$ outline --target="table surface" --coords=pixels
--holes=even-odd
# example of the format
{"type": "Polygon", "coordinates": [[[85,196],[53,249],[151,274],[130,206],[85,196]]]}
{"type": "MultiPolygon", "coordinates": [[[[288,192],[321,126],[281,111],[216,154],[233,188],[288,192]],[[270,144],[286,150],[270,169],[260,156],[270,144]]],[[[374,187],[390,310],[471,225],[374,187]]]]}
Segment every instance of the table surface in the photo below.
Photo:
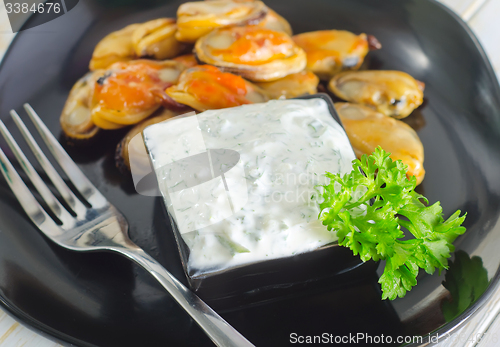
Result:
{"type": "MultiPolygon", "coordinates": [[[[452,9],[468,23],[483,45],[497,74],[500,81],[500,46],[497,35],[500,31],[500,22],[497,18],[500,11],[500,0],[439,0],[452,9]]],[[[463,327],[438,345],[439,347],[464,346],[492,347],[500,345],[500,306],[500,285],[496,290],[496,299],[492,300],[463,327]],[[479,341],[478,337],[482,337],[479,341]]],[[[0,309],[0,347],[56,347],[60,345],[36,333],[25,327],[4,312],[0,309]]],[[[0,61],[14,36],[11,31],[5,7],[4,0],[0,0],[0,61]]]]}

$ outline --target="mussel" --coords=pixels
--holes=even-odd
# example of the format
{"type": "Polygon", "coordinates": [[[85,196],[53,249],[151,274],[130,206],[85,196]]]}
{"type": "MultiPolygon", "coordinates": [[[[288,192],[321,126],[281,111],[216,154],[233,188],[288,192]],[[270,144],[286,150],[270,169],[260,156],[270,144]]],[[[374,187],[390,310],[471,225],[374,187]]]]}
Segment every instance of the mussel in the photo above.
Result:
{"type": "Polygon", "coordinates": [[[219,109],[253,103],[264,102],[269,99],[262,90],[239,76],[229,73],[222,72],[214,66],[206,65],[202,65],[186,69],[181,75],[177,84],[166,89],[166,94],[178,103],[187,105],[198,111],[203,111],[211,109],[219,109]]]}
{"type": "Polygon", "coordinates": [[[287,20],[271,9],[268,8],[268,12],[262,21],[256,25],[261,26],[271,30],[283,32],[291,36],[293,34],[291,26],[287,20]]]}
{"type": "Polygon", "coordinates": [[[303,71],[286,76],[278,80],[270,82],[255,82],[256,85],[266,92],[266,93],[271,99],[292,98],[304,95],[317,93],[317,87],[319,83],[319,78],[313,73],[309,71],[303,71]]]}
{"type": "Polygon", "coordinates": [[[141,25],[139,24],[132,24],[120,30],[111,33],[104,37],[95,47],[89,66],[89,70],[105,69],[114,63],[118,62],[127,61],[133,59],[135,55],[135,50],[132,41],[132,35],[136,29],[141,25]]]}
{"type": "Polygon", "coordinates": [[[386,116],[368,107],[356,104],[348,103],[335,103],[335,107],[338,113],[355,152],[358,158],[365,154],[371,154],[378,146],[382,147],[385,151],[390,152],[393,160],[401,160],[408,166],[407,177],[415,176],[417,180],[417,184],[420,184],[424,178],[425,172],[423,164],[424,160],[424,151],[423,146],[416,132],[408,125],[402,121],[386,116]]]}
{"type": "Polygon", "coordinates": [[[175,19],[167,18],[160,18],[143,23],[133,24],[119,30],[111,33],[103,38],[95,47],[92,58],[89,65],[90,70],[105,69],[117,62],[123,62],[144,57],[151,57],[155,59],[161,60],[174,57],[186,50],[190,46],[180,42],[175,38],[177,28],[175,19]]]}
{"type": "Polygon", "coordinates": [[[256,24],[264,19],[268,11],[267,7],[260,1],[217,0],[212,1],[206,1],[188,2],[183,4],[178,8],[177,15],[177,21],[178,29],[175,37],[180,41],[193,43],[199,38],[207,34],[213,29],[226,26],[233,25],[256,24]]]}
{"type": "Polygon", "coordinates": [[[259,82],[276,80],[290,74],[302,71],[306,65],[306,56],[304,51],[294,43],[290,36],[284,33],[271,30],[257,26],[242,26],[217,29],[198,40],[195,46],[195,53],[198,59],[202,62],[219,67],[225,71],[240,75],[250,80],[259,82]]]}
{"type": "Polygon", "coordinates": [[[386,71],[378,70],[376,71],[354,71],[344,72],[337,75],[329,82],[329,88],[335,95],[344,100],[351,102],[360,104],[371,107],[384,114],[399,119],[407,117],[413,110],[422,104],[423,100],[423,96],[424,84],[416,80],[408,74],[400,71],[386,71]]]}
{"type": "Polygon", "coordinates": [[[98,75],[102,73],[101,71],[88,72],[84,77],[77,81],[71,90],[68,97],[60,117],[60,124],[65,135],[71,140],[88,140],[94,137],[99,132],[99,128],[94,123],[91,118],[91,101],[93,93],[94,84],[98,75]]]}
{"type": "MultiPolygon", "coordinates": [[[[291,36],[292,34],[292,30],[291,26],[286,19],[268,7],[267,8],[267,14],[257,25],[276,31],[281,31],[291,36]]],[[[257,0],[235,0],[241,2],[253,2],[257,0]]],[[[213,0],[204,0],[207,1],[215,1],[213,0]]]]}
{"type": "Polygon", "coordinates": [[[304,49],[307,55],[307,68],[319,76],[323,80],[328,80],[336,74],[344,70],[358,70],[369,50],[382,48],[380,44],[373,36],[368,36],[364,33],[357,35],[351,32],[342,30],[324,30],[299,34],[294,36],[293,39],[297,45],[304,49]]]}
{"type": "Polygon", "coordinates": [[[180,74],[185,68],[183,64],[173,61],[164,61],[160,62],[148,60],[136,60],[128,62],[121,62],[113,64],[109,69],[102,73],[100,78],[96,81],[92,101],[92,120],[98,127],[111,130],[138,123],[152,114],[163,104],[163,95],[166,88],[176,83],[180,74]]]}
{"type": "Polygon", "coordinates": [[[187,49],[190,46],[175,39],[175,34],[177,30],[176,20],[171,18],[160,18],[142,24],[132,33],[132,42],[134,47],[135,53],[137,57],[152,57],[156,59],[161,60],[172,58],[178,55],[187,49]]]}
{"type": "Polygon", "coordinates": [[[181,63],[187,68],[189,68],[198,65],[198,62],[194,54],[187,54],[179,56],[178,56],[172,59],[173,60],[181,63]]]}
{"type": "Polygon", "coordinates": [[[147,153],[145,157],[141,154],[145,153],[145,149],[143,141],[138,141],[130,142],[133,138],[144,130],[147,126],[158,123],[178,115],[178,113],[167,109],[161,109],[150,118],[147,119],[134,126],[125,136],[117,146],[115,154],[115,161],[117,168],[122,172],[130,171],[130,162],[131,164],[130,156],[132,156],[134,164],[145,160],[143,164],[145,167],[149,167],[149,159],[147,153]]]}

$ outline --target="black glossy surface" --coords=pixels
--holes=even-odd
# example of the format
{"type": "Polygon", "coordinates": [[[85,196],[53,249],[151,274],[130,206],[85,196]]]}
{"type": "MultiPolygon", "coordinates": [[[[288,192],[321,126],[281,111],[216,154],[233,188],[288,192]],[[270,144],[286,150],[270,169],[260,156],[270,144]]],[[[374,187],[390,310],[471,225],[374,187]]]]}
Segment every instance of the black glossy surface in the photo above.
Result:
{"type": "MultiPolygon", "coordinates": [[[[333,28],[372,33],[382,42],[383,50],[370,53],[370,68],[404,70],[426,83],[426,104],[410,117],[421,126],[419,133],[425,148],[427,175],[420,189],[432,201],[441,200],[446,216],[458,208],[467,211],[467,234],[455,241],[457,248],[480,257],[493,283],[498,280],[496,275],[500,261],[500,226],[498,222],[500,210],[500,91],[492,70],[482,51],[462,24],[439,4],[426,0],[296,0],[278,1],[268,0],[269,6],[289,19],[295,32],[333,28]]],[[[153,279],[135,265],[115,254],[79,254],[61,249],[50,243],[29,222],[5,183],[0,179],[0,297],[5,308],[19,319],[41,331],[78,345],[121,346],[157,346],[210,345],[209,340],[153,279]]],[[[421,275],[418,285],[404,298],[393,302],[381,301],[376,274],[368,278],[351,281],[325,280],[296,291],[284,289],[275,293],[282,298],[247,307],[221,310],[220,314],[257,346],[279,346],[288,344],[290,333],[311,335],[325,332],[337,335],[364,332],[372,334],[425,334],[440,327],[440,334],[447,331],[475,307],[446,326],[441,310],[441,302],[448,294],[441,285],[444,275],[421,275]]],[[[93,47],[102,36],[129,23],[162,16],[173,16],[180,1],[162,2],[161,7],[148,9],[124,6],[134,1],[113,1],[83,0],[67,14],[52,21],[22,32],[17,36],[0,69],[0,117],[5,120],[11,107],[21,111],[22,102],[30,102],[55,134],[59,134],[58,117],[71,86],[86,71],[93,47]]],[[[87,154],[82,156],[82,150],[68,148],[69,152],[96,186],[128,217],[131,237],[181,280],[185,281],[177,250],[159,199],[143,197],[135,194],[130,180],[121,176],[114,167],[113,150],[119,134],[105,134],[103,141],[87,149],[87,154]]],[[[13,130],[13,122],[6,120],[7,126],[13,130]]],[[[154,5],[157,0],[140,3],[154,5]]],[[[488,292],[477,303],[484,302],[488,292]]]]}

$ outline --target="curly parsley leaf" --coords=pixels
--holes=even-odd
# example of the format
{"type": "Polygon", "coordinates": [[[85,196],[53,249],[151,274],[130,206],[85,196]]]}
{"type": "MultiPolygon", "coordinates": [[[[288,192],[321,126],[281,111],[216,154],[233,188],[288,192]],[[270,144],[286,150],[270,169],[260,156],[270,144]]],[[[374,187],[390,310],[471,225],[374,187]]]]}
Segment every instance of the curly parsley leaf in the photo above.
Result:
{"type": "Polygon", "coordinates": [[[461,250],[455,253],[455,261],[450,263],[450,268],[446,271],[445,279],[442,284],[445,288],[449,290],[452,300],[446,299],[442,302],[442,311],[445,319],[448,323],[468,308],[485,292],[488,287],[490,282],[488,278],[487,270],[483,265],[481,258],[475,256],[471,257],[465,252],[461,250]]]}
{"type": "Polygon", "coordinates": [[[398,297],[404,297],[407,291],[417,284],[416,278],[420,268],[431,274],[437,269],[440,271],[448,268],[448,259],[454,250],[453,241],[466,230],[462,225],[466,214],[460,216],[461,211],[457,211],[445,221],[443,217],[442,209],[439,202],[427,207],[423,202],[428,203],[425,197],[415,192],[416,178],[407,179],[406,175],[407,167],[399,160],[393,161],[385,151],[379,147],[371,156],[365,155],[353,161],[353,170],[342,177],[338,174],[326,173],[331,183],[322,187],[322,201],[319,205],[321,211],[319,218],[328,229],[337,232],[339,245],[349,248],[364,261],[373,260],[385,260],[386,264],[382,275],[379,280],[382,288],[383,298],[392,300],[398,297]],[[415,237],[406,241],[402,228],[407,230],[415,237]]]}

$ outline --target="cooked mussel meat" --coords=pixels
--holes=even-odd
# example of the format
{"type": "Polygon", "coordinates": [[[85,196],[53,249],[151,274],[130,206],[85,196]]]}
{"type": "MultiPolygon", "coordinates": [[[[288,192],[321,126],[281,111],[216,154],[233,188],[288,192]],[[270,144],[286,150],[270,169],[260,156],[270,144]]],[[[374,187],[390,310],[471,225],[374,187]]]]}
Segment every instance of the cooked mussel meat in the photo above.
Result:
{"type": "Polygon", "coordinates": [[[126,63],[122,62],[116,63],[103,73],[100,78],[96,81],[92,101],[92,120],[98,127],[111,130],[138,123],[149,116],[159,108],[164,102],[162,96],[166,88],[176,83],[180,74],[185,68],[183,64],[173,61],[164,61],[160,62],[148,60],[135,60],[126,63]]]}
{"type": "Polygon", "coordinates": [[[241,77],[230,73],[223,72],[213,66],[207,65],[200,65],[185,70],[181,75],[177,84],[166,89],[166,94],[178,103],[190,106],[198,111],[203,111],[211,109],[218,109],[242,105],[267,101],[269,99],[260,88],[245,80],[241,77]]]}
{"type": "Polygon", "coordinates": [[[178,41],[175,37],[177,27],[175,19],[169,18],[160,18],[142,24],[132,33],[132,42],[134,47],[135,53],[137,57],[152,57],[156,59],[161,60],[172,58],[178,55],[187,49],[189,45],[178,41]]]}
{"type": "Polygon", "coordinates": [[[195,53],[198,59],[202,62],[219,67],[225,71],[240,75],[252,81],[272,81],[303,70],[306,65],[306,57],[304,51],[294,43],[292,39],[287,34],[256,26],[241,26],[217,29],[198,40],[195,46],[195,53]]]}
{"type": "Polygon", "coordinates": [[[118,169],[123,172],[130,170],[131,156],[133,162],[136,163],[144,161],[143,165],[149,168],[149,159],[147,155],[143,141],[132,141],[134,137],[143,131],[147,126],[158,123],[178,115],[178,113],[167,109],[159,109],[152,117],[145,120],[134,126],[125,136],[117,146],[115,157],[115,162],[118,169]]]}
{"type": "Polygon", "coordinates": [[[169,18],[160,18],[143,23],[133,24],[119,30],[111,33],[103,38],[95,47],[92,58],[89,65],[90,70],[105,69],[117,62],[123,62],[144,57],[149,57],[160,60],[175,57],[187,49],[189,45],[179,42],[175,37],[177,28],[175,19],[169,18]]]}
{"type": "Polygon", "coordinates": [[[132,24],[120,30],[111,33],[104,37],[95,47],[89,66],[89,70],[105,69],[114,63],[124,61],[129,61],[135,57],[135,51],[132,39],[132,35],[136,29],[141,25],[139,24],[132,24]]]}
{"type": "Polygon", "coordinates": [[[336,74],[344,70],[355,70],[359,68],[363,62],[365,57],[370,50],[381,48],[380,43],[372,36],[368,36],[364,33],[357,35],[351,32],[342,30],[322,30],[295,35],[293,39],[295,43],[305,50],[307,57],[307,69],[315,73],[323,80],[328,80],[336,74]]]}
{"type": "Polygon", "coordinates": [[[187,54],[175,57],[172,60],[182,63],[186,68],[189,68],[198,65],[198,62],[194,54],[190,53],[192,54],[187,54]]]}
{"type": "Polygon", "coordinates": [[[207,34],[213,29],[226,26],[233,25],[256,24],[264,18],[268,11],[267,7],[260,1],[215,0],[213,1],[208,1],[188,2],[183,4],[178,8],[177,15],[177,21],[178,29],[175,37],[180,41],[193,43],[199,38],[207,34]]]}
{"type": "Polygon", "coordinates": [[[351,102],[360,104],[371,107],[384,114],[399,119],[407,117],[413,110],[422,104],[424,84],[416,80],[408,74],[400,71],[388,71],[378,70],[376,71],[354,71],[344,72],[337,75],[329,82],[329,88],[335,95],[344,100],[351,102]]]}
{"type": "Polygon", "coordinates": [[[317,93],[317,87],[319,83],[319,78],[313,73],[309,71],[302,71],[297,73],[291,74],[283,78],[270,82],[260,82],[254,83],[259,87],[266,92],[270,99],[292,98],[304,95],[313,94],[317,93]]]}
{"type": "Polygon", "coordinates": [[[283,32],[291,36],[293,34],[291,26],[287,20],[271,9],[268,8],[268,12],[262,21],[258,23],[258,26],[261,26],[271,30],[283,32]]]}
{"type": "Polygon", "coordinates": [[[424,178],[425,172],[423,165],[424,159],[424,151],[423,146],[416,132],[408,125],[402,121],[386,116],[368,107],[357,104],[347,103],[335,103],[335,107],[338,113],[355,152],[358,158],[365,154],[371,154],[379,145],[386,151],[391,153],[391,158],[395,160],[401,159],[408,167],[407,177],[415,176],[418,184],[420,184],[424,178]]]}
{"type": "MultiPolygon", "coordinates": [[[[281,31],[291,36],[292,34],[292,30],[291,26],[286,19],[268,7],[267,8],[267,15],[260,21],[259,21],[257,25],[276,31],[281,31]]],[[[253,2],[257,0],[235,0],[241,2],[253,2]]],[[[215,1],[213,0],[204,0],[207,1],[215,1]]]]}
{"type": "Polygon", "coordinates": [[[70,92],[62,112],[60,119],[60,123],[65,136],[72,140],[87,140],[92,138],[99,132],[99,128],[93,123],[91,116],[91,101],[93,92],[94,84],[98,75],[100,75],[101,71],[88,72],[86,75],[76,82],[70,92]]]}

